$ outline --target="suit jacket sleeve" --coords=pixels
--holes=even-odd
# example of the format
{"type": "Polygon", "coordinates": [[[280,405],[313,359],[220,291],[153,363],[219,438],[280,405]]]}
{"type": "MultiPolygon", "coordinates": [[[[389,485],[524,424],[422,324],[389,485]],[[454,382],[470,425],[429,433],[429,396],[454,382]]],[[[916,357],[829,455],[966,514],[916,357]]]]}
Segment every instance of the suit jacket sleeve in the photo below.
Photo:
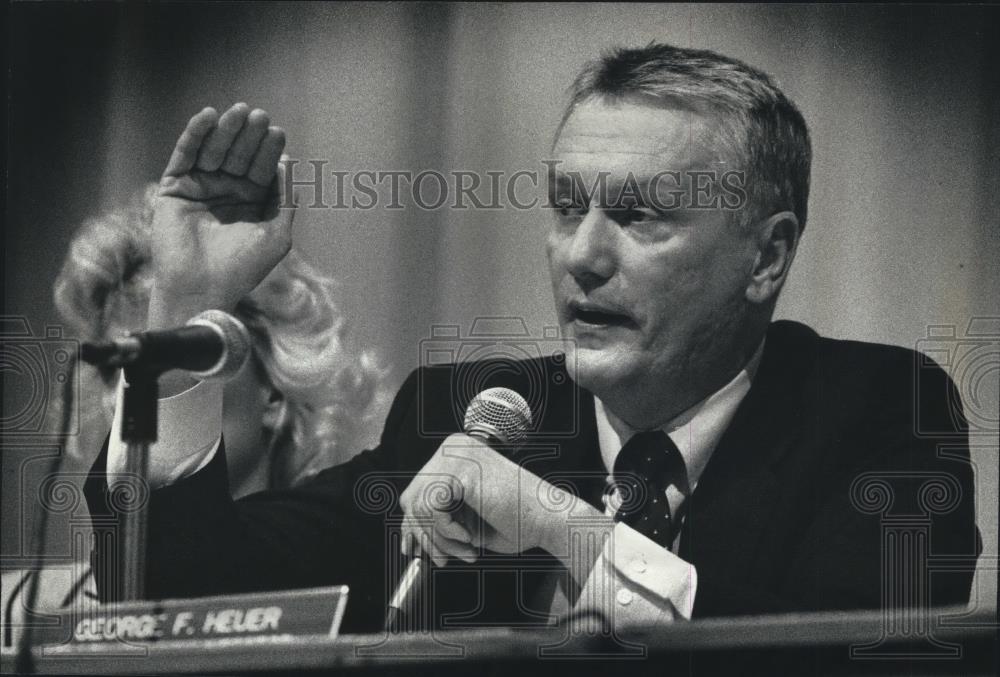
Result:
{"type": "MultiPolygon", "coordinates": [[[[146,598],[160,599],[339,584],[352,586],[345,628],[379,626],[384,608],[386,559],[386,519],[395,502],[381,500],[399,494],[425,459],[413,450],[407,450],[405,462],[399,460],[397,441],[400,431],[414,416],[417,380],[415,371],[401,387],[388,416],[379,447],[365,451],[346,463],[323,472],[303,486],[293,489],[261,492],[234,502],[229,495],[224,443],[212,461],[200,471],[172,485],[150,492],[149,505],[146,598]],[[385,478],[385,482],[366,483],[367,478],[385,478]]],[[[105,470],[107,443],[87,480],[86,493],[101,547],[95,547],[93,557],[100,595],[105,602],[118,596],[115,573],[115,501],[109,494],[105,470]]]]}

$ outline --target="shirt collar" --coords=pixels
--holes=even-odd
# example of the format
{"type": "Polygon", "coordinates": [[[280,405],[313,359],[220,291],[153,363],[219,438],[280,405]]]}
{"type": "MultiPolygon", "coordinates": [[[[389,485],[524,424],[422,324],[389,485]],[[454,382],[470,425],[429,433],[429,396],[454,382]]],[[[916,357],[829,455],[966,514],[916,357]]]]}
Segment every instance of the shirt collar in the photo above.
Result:
{"type": "MultiPolygon", "coordinates": [[[[728,426],[739,405],[749,390],[761,358],[764,345],[763,340],[745,367],[729,382],[713,394],[686,410],[664,425],[660,427],[677,446],[685,462],[690,490],[693,490],[712,453],[728,426]]],[[[605,469],[611,474],[616,459],[623,446],[638,431],[617,420],[613,426],[602,402],[595,396],[595,409],[600,450],[605,469]]]]}

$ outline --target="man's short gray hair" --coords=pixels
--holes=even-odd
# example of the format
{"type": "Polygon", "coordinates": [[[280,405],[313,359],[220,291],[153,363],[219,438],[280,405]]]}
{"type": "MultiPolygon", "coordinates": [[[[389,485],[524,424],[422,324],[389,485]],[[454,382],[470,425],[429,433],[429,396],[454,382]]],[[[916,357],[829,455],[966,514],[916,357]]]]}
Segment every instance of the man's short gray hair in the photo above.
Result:
{"type": "Polygon", "coordinates": [[[811,144],[807,126],[801,113],[765,73],[740,61],[711,51],[683,48],[661,43],[653,43],[643,48],[619,48],[586,65],[571,87],[571,98],[560,125],[560,130],[577,105],[591,100],[650,100],[664,104],[712,111],[720,115],[722,137],[746,173],[746,187],[749,203],[738,220],[744,225],[779,211],[788,210],[796,214],[801,229],[806,223],[811,161],[811,144]]]}

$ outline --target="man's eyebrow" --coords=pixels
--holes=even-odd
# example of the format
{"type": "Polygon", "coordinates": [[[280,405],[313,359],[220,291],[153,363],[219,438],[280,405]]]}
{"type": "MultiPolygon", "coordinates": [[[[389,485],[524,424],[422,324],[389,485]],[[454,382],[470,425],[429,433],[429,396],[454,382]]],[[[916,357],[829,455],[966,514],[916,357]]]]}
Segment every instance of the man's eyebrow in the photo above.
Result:
{"type": "MultiPolygon", "coordinates": [[[[647,187],[655,180],[658,187],[668,187],[684,181],[684,175],[689,169],[666,169],[637,175],[629,173],[623,176],[606,173],[604,177],[603,185],[610,189],[622,189],[629,185],[635,186],[641,189],[647,187]]],[[[589,188],[595,185],[601,185],[598,181],[598,177],[585,177],[580,174],[569,173],[556,169],[553,176],[554,182],[561,188],[577,185],[583,185],[589,188]]]]}
{"type": "MultiPolygon", "coordinates": [[[[568,197],[578,200],[583,199],[588,203],[593,201],[595,197],[606,207],[618,209],[647,206],[656,203],[651,200],[649,185],[655,174],[638,176],[626,175],[625,177],[606,175],[603,185],[597,181],[597,177],[584,177],[579,175],[573,176],[556,170],[555,180],[549,183],[549,195],[552,200],[568,197]],[[595,190],[599,195],[594,195],[595,190]]],[[[667,179],[661,180],[658,185],[677,188],[677,183],[667,179]]]]}
{"type": "Polygon", "coordinates": [[[560,151],[560,154],[581,154],[588,155],[596,153],[619,154],[642,156],[660,157],[680,148],[692,149],[704,144],[693,143],[693,139],[690,137],[678,140],[662,140],[660,145],[651,148],[645,145],[623,148],[619,134],[594,132],[592,133],[576,132],[571,135],[564,135],[553,143],[552,152],[560,151]],[[574,138],[585,139],[600,139],[608,142],[595,149],[579,150],[573,148],[571,143],[574,138]]]}
{"type": "Polygon", "coordinates": [[[577,154],[588,155],[592,155],[596,153],[605,154],[659,157],[669,149],[669,146],[663,146],[658,148],[650,149],[645,147],[635,148],[622,148],[618,143],[609,143],[613,140],[609,137],[603,137],[596,135],[576,135],[583,137],[592,136],[598,138],[606,138],[609,142],[608,147],[604,147],[596,149],[580,150],[576,150],[571,147],[567,148],[560,148],[561,141],[553,146],[553,153],[559,155],[572,155],[577,154]]]}

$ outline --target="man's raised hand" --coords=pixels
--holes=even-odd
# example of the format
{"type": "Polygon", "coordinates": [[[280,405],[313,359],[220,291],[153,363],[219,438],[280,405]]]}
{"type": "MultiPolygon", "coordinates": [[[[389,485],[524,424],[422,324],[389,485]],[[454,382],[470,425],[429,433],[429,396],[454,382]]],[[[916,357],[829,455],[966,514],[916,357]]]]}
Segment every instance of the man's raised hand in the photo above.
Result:
{"type": "Polygon", "coordinates": [[[291,248],[291,227],[294,209],[287,205],[280,162],[285,142],[284,130],[270,125],[268,113],[238,103],[221,115],[209,107],[192,117],[178,140],[160,183],[153,222],[152,245],[154,277],[149,320],[150,327],[177,325],[206,308],[232,310],[238,301],[255,288],[291,248]]]}

